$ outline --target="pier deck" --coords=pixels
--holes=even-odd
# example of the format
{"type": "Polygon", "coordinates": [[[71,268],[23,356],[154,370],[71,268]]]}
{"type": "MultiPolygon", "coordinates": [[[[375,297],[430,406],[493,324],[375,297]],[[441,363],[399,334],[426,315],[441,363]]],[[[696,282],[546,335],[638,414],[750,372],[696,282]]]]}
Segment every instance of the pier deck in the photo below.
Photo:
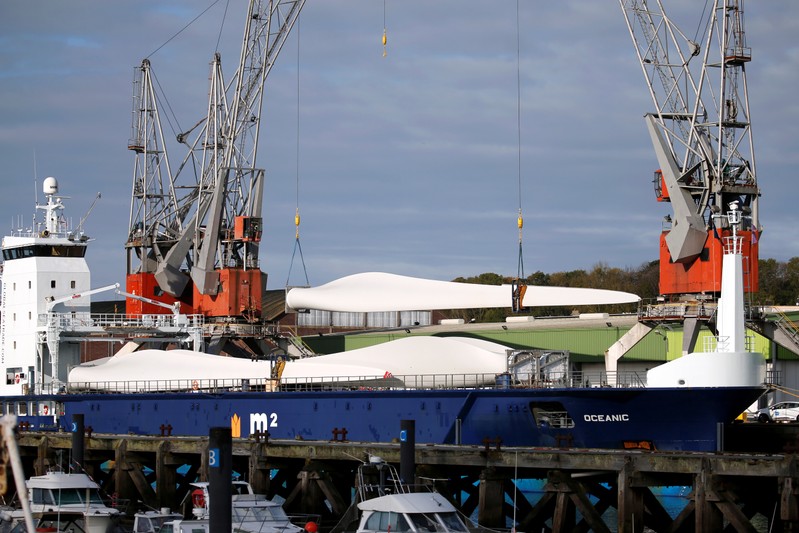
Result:
{"type": "MultiPolygon", "coordinates": [[[[535,448],[505,448],[495,441],[481,446],[465,446],[416,444],[414,455],[417,480],[432,484],[468,516],[476,516],[482,526],[507,527],[515,515],[519,531],[608,531],[606,510],[616,509],[617,532],[642,532],[644,527],[657,531],[756,531],[752,521],[768,521],[772,531],[799,531],[799,466],[794,453],[705,453],[535,448]],[[666,511],[651,489],[670,486],[685,486],[685,506],[676,517],[666,511]],[[523,496],[518,484],[537,479],[538,499],[523,496]]],[[[393,464],[400,464],[400,443],[347,442],[341,434],[331,441],[233,439],[233,469],[250,482],[257,492],[284,497],[288,513],[322,514],[323,529],[332,529],[349,506],[357,465],[374,454],[393,464]]],[[[208,438],[86,434],[83,466],[117,502],[138,502],[154,507],[178,508],[187,493],[189,480],[206,479],[208,438]]],[[[44,473],[47,469],[67,464],[72,446],[72,434],[22,432],[18,439],[27,475],[44,473]]],[[[133,503],[126,510],[135,511],[133,503]]]]}

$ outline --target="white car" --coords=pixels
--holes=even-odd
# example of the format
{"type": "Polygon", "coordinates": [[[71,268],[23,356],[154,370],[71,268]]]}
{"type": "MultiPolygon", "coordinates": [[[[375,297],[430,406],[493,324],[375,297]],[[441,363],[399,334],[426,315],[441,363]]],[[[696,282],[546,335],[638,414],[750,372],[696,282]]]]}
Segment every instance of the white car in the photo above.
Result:
{"type": "Polygon", "coordinates": [[[793,401],[786,401],[784,402],[780,402],[773,405],[759,410],[757,418],[758,422],[765,423],[769,422],[786,421],[788,422],[799,421],[799,402],[793,401]]]}

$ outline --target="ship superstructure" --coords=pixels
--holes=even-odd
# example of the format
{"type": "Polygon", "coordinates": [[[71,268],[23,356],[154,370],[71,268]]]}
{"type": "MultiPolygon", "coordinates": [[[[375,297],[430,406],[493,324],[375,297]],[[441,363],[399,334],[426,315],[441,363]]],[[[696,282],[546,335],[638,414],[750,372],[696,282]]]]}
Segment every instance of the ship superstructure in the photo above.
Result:
{"type": "Polygon", "coordinates": [[[3,265],[2,288],[2,326],[0,330],[0,359],[6,377],[0,385],[0,395],[12,395],[51,391],[66,382],[68,370],[80,362],[79,346],[75,344],[60,344],[56,342],[45,342],[48,322],[39,318],[51,313],[89,314],[91,299],[84,293],[91,288],[91,273],[85,258],[89,238],[83,233],[81,225],[73,229],[64,214],[64,197],[60,196],[56,178],[48,177],[43,181],[43,191],[46,198],[46,204],[36,206],[37,213],[30,227],[14,230],[2,240],[3,265]]]}

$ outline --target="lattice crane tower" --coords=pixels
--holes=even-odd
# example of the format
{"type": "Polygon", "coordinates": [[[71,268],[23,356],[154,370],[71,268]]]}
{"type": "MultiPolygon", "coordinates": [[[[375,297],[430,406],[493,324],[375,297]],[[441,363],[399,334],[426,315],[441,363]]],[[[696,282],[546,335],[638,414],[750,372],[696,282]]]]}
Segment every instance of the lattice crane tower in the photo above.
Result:
{"type": "MultiPolygon", "coordinates": [[[[177,140],[190,148],[177,169],[170,168],[149,59],[145,59],[137,69],[134,81],[133,128],[129,148],[136,153],[128,241],[127,292],[170,303],[180,301],[184,312],[218,316],[260,317],[265,275],[260,271],[258,251],[262,230],[261,218],[264,170],[256,166],[256,161],[265,81],[306,0],[250,0],[238,68],[230,82],[224,82],[220,53],[215,53],[211,63],[209,95],[206,116],[187,132],[179,134],[177,140]]],[[[127,303],[130,313],[163,312],[141,301],[129,299],[127,303]]]]}
{"type": "Polygon", "coordinates": [[[751,49],[745,45],[743,0],[715,0],[700,22],[694,40],[682,32],[665,12],[661,1],[619,0],[655,109],[644,116],[660,167],[655,173],[654,185],[658,201],[671,202],[672,214],[666,217],[660,245],[660,293],[664,295],[719,294],[721,281],[722,238],[731,233],[725,218],[712,215],[728,212],[730,203],[737,202],[749,223],[738,233],[744,237],[745,291],[757,291],[758,242],[761,231],[758,215],[759,188],[757,183],[745,68],[751,57],[751,49]]]}

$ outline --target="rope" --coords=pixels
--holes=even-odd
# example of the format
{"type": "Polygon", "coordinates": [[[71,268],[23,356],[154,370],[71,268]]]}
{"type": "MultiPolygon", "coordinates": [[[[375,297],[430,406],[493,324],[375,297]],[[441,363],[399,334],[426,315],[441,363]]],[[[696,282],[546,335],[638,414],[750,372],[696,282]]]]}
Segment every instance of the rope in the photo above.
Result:
{"type": "MultiPolygon", "coordinates": [[[[177,135],[183,132],[178,119],[167,98],[166,93],[161,86],[160,82],[152,70],[150,72],[153,79],[159,92],[156,94],[156,98],[165,105],[169,113],[165,115],[168,124],[174,135],[177,135]]],[[[188,28],[221,0],[214,0],[213,2],[173,35],[149,54],[144,59],[149,59],[188,28]]],[[[219,30],[216,46],[216,50],[218,50],[229,5],[229,0],[226,4],[219,30]]]]}
{"type": "Polygon", "coordinates": [[[297,60],[296,97],[297,101],[296,112],[296,151],[295,168],[296,172],[295,181],[295,242],[286,282],[288,288],[290,280],[294,262],[297,251],[299,252],[304,274],[306,287],[310,285],[299,236],[299,228],[301,219],[299,210],[300,172],[300,16],[296,20],[297,50],[297,60]]]}
{"type": "Polygon", "coordinates": [[[516,47],[517,57],[516,72],[517,104],[517,167],[518,191],[518,203],[519,201],[517,222],[519,247],[517,270],[517,281],[524,278],[523,253],[523,225],[522,202],[522,183],[521,160],[521,101],[520,78],[520,33],[519,10],[519,0],[516,0],[516,47]]]}
{"type": "Polygon", "coordinates": [[[287,275],[286,286],[287,288],[289,285],[290,275],[293,265],[296,252],[299,250],[303,271],[305,276],[305,280],[306,286],[310,285],[308,278],[306,267],[299,238],[298,236],[295,240],[294,250],[292,254],[291,263],[288,277],[287,275]]]}
{"type": "Polygon", "coordinates": [[[771,385],[772,389],[790,396],[797,398],[799,398],[799,390],[797,389],[791,389],[784,387],[776,385],[771,385]]]}
{"type": "Polygon", "coordinates": [[[520,39],[519,0],[516,0],[516,60],[517,118],[517,167],[518,209],[517,225],[518,231],[518,252],[517,273],[516,278],[512,284],[512,311],[515,313],[526,311],[523,304],[526,289],[523,259],[523,228],[522,195],[521,150],[521,98],[520,65],[520,39]]]}
{"type": "Polygon", "coordinates": [[[221,21],[215,49],[218,53],[223,31],[223,30],[227,15],[230,4],[230,0],[227,0],[221,21]]]}
{"type": "Polygon", "coordinates": [[[165,46],[184,31],[203,15],[215,5],[220,0],[214,0],[210,5],[182,28],[158,47],[152,52],[145,57],[148,59],[162,48],[165,46]]]}
{"type": "Polygon", "coordinates": [[[383,32],[382,39],[383,51],[382,56],[385,57],[387,56],[387,33],[386,18],[387,0],[384,0],[383,5],[383,32]]]}

